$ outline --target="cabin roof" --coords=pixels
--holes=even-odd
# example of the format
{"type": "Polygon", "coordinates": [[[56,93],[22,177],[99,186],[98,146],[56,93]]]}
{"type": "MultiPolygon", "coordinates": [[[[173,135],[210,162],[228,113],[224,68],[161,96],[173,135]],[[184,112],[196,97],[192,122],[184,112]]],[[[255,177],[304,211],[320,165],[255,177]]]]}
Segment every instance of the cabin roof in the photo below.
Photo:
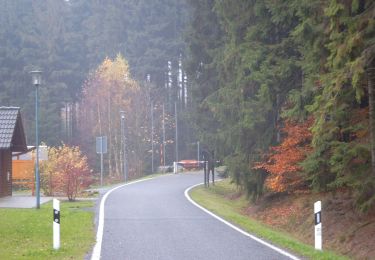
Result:
{"type": "Polygon", "coordinates": [[[27,150],[26,140],[24,131],[19,107],[0,107],[0,150],[9,150],[17,152],[22,152],[27,150]]]}

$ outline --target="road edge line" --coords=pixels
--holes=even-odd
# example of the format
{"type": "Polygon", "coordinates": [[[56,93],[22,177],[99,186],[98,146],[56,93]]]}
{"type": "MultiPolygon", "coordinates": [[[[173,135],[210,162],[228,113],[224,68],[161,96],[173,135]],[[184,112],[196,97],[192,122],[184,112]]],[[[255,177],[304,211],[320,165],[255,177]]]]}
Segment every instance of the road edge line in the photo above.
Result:
{"type": "Polygon", "coordinates": [[[104,194],[101,200],[100,205],[99,214],[98,227],[96,237],[96,242],[92,252],[91,259],[92,260],[99,260],[101,256],[101,250],[103,234],[104,226],[104,210],[105,202],[108,196],[114,191],[125,186],[126,186],[137,183],[154,179],[161,176],[156,176],[158,177],[155,177],[144,179],[134,181],[120,185],[111,189],[104,194]]]}
{"type": "Polygon", "coordinates": [[[271,244],[241,229],[227,221],[208,210],[192,200],[188,193],[192,189],[196,187],[205,184],[203,183],[199,183],[187,188],[184,192],[184,194],[188,201],[197,207],[213,217],[235,230],[252,239],[288,257],[294,260],[300,260],[299,258],[291,254],[286,251],[271,244]]]}

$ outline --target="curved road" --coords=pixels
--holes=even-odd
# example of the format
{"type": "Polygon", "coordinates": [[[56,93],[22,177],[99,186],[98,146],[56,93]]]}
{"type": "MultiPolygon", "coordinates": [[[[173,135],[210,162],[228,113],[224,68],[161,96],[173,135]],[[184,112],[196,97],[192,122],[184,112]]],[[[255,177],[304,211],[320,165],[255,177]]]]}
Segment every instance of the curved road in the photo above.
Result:
{"type": "Polygon", "coordinates": [[[164,260],[195,259],[213,260],[226,259],[291,259],[258,242],[229,227],[206,213],[189,202],[184,195],[185,189],[203,181],[202,174],[192,173],[174,175],[169,175],[137,183],[119,188],[109,194],[105,203],[105,212],[103,236],[101,250],[101,259],[160,259],[164,260]]]}

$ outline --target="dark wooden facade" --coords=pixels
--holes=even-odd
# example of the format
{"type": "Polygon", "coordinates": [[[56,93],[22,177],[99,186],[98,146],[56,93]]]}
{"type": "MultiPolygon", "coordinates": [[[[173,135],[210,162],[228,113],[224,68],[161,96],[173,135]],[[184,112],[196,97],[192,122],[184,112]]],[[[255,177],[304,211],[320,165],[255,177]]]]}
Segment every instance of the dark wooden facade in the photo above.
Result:
{"type": "Polygon", "coordinates": [[[0,197],[8,196],[12,195],[12,158],[11,151],[9,150],[0,150],[0,197]]]}
{"type": "Polygon", "coordinates": [[[8,196],[12,195],[12,152],[16,152],[23,153],[27,151],[26,141],[23,126],[21,118],[20,109],[16,107],[0,107],[0,197],[8,196]]]}

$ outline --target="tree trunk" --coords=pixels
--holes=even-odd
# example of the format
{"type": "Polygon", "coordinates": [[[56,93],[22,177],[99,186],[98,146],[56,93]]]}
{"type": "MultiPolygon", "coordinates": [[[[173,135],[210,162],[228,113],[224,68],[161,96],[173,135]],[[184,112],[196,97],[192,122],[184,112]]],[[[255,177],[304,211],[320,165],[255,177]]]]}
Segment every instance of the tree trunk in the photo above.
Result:
{"type": "Polygon", "coordinates": [[[370,66],[367,70],[368,85],[369,105],[369,120],[370,130],[371,150],[371,168],[373,176],[375,176],[375,95],[374,97],[375,91],[375,68],[374,66],[370,66]]]}

